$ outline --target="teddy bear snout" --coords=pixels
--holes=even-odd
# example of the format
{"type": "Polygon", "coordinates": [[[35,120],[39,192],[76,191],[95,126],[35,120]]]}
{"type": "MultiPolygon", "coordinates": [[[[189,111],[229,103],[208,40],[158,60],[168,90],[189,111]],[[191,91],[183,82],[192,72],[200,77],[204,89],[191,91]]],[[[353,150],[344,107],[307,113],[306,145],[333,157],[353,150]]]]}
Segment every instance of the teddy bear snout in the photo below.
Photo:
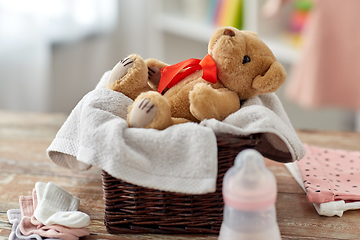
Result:
{"type": "Polygon", "coordinates": [[[227,29],[224,30],[224,35],[227,35],[231,37],[235,36],[235,32],[232,30],[227,28],[227,29]]]}

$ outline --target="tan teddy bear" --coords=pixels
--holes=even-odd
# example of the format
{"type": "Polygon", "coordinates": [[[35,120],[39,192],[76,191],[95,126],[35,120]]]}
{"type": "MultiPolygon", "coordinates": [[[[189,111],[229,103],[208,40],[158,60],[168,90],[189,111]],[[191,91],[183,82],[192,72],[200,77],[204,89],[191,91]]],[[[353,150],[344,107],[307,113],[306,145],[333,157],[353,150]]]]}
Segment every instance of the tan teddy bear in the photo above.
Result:
{"type": "Polygon", "coordinates": [[[191,59],[173,66],[166,64],[155,59],[149,59],[145,61],[139,56],[134,54],[119,62],[113,69],[107,82],[107,88],[121,92],[135,101],[129,109],[128,120],[129,126],[147,128],[164,129],[174,124],[189,122],[199,122],[205,119],[215,118],[220,121],[240,109],[240,100],[245,100],[258,95],[276,91],[284,82],[286,78],[286,73],[282,65],[278,62],[269,48],[255,33],[244,31],[231,27],[224,27],[216,30],[211,37],[208,46],[208,55],[202,60],[191,59]]]}

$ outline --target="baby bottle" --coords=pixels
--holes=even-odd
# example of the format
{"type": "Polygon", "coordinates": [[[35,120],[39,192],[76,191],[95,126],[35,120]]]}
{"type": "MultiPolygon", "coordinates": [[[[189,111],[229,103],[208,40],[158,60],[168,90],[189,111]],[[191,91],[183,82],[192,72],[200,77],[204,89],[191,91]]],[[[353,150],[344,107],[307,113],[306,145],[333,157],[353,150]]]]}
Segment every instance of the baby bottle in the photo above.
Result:
{"type": "Polygon", "coordinates": [[[275,201],[276,203],[277,189],[276,180],[273,174],[266,168],[262,155],[257,150],[247,149],[238,154],[232,167],[226,173],[223,182],[224,215],[218,240],[277,240],[281,239],[280,233],[276,218],[275,201]]]}

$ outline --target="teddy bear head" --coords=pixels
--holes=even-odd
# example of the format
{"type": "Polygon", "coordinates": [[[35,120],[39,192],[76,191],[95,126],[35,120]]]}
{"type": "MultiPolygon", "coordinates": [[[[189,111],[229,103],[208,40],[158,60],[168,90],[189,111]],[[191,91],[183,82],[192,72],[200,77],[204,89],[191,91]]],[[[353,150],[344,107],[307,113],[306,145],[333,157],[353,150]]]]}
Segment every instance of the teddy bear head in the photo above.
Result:
{"type": "Polygon", "coordinates": [[[258,95],[276,91],[284,82],[286,78],[286,72],[283,66],[278,62],[270,49],[255,33],[247,31],[241,31],[232,27],[224,27],[216,30],[210,39],[208,47],[208,52],[212,57],[217,67],[218,74],[218,78],[224,86],[233,91],[237,92],[241,100],[250,98],[258,95]]]}

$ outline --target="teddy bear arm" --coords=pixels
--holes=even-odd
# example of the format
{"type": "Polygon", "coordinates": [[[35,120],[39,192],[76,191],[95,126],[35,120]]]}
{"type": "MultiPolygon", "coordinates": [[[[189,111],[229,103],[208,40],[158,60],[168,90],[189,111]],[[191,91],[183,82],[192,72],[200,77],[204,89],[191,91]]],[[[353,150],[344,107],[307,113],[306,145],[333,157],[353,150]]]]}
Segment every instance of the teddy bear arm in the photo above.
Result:
{"type": "Polygon", "coordinates": [[[221,88],[223,89],[215,89],[217,92],[217,94],[213,101],[216,105],[215,104],[216,108],[215,114],[216,112],[215,118],[220,121],[224,120],[226,117],[240,109],[240,102],[239,97],[237,93],[225,88],[221,88]]]}
{"type": "Polygon", "coordinates": [[[200,121],[205,119],[209,119],[214,118],[220,121],[224,120],[227,116],[235,112],[240,109],[240,101],[237,93],[225,88],[215,89],[210,86],[206,84],[197,84],[192,92],[191,90],[189,97],[190,99],[190,110],[193,115],[200,121]]]}
{"type": "Polygon", "coordinates": [[[164,66],[165,67],[169,65],[158,60],[153,58],[150,58],[145,60],[146,65],[148,69],[148,83],[152,89],[157,90],[160,81],[161,75],[161,70],[164,66]]]}
{"type": "Polygon", "coordinates": [[[158,60],[153,58],[148,58],[150,59],[146,59],[145,62],[147,66],[147,67],[151,67],[155,66],[161,69],[164,67],[169,66],[169,64],[167,64],[158,60]]]}

